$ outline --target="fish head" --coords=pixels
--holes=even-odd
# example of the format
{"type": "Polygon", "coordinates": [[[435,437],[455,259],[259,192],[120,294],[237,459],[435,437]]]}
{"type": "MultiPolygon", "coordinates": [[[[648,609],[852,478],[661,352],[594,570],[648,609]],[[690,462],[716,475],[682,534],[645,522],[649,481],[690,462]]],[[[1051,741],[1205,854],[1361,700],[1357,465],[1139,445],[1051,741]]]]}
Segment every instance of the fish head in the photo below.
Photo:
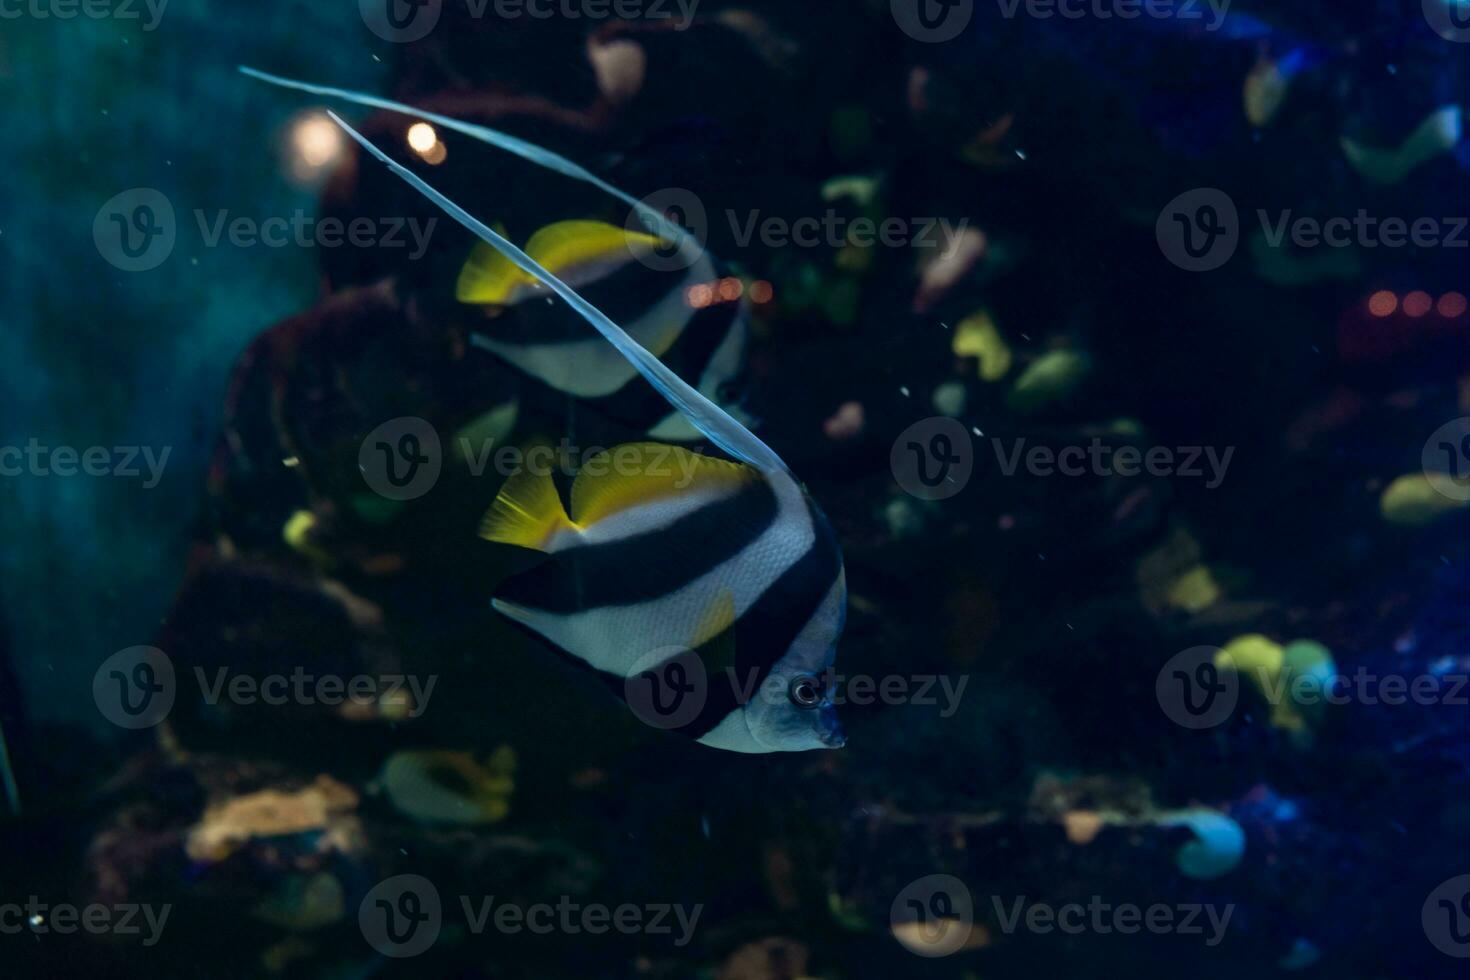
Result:
{"type": "Polygon", "coordinates": [[[841,748],[845,743],[846,737],[835,708],[836,678],[833,667],[846,610],[845,578],[839,575],[818,613],[775,664],[757,693],[743,708],[745,721],[753,739],[766,751],[798,751],[841,748]]]}
{"type": "Polygon", "coordinates": [[[834,705],[835,679],[829,670],[819,673],[773,671],[757,696],[744,707],[745,721],[756,743],[766,752],[840,748],[845,744],[846,737],[834,705]]]}

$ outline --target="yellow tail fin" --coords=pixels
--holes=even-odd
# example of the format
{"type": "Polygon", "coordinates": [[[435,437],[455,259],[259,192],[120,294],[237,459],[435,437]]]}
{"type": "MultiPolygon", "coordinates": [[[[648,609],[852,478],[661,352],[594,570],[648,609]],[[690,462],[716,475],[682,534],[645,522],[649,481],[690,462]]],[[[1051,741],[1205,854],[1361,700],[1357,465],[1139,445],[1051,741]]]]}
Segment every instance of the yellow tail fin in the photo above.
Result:
{"type": "Polygon", "coordinates": [[[578,530],[568,517],[550,474],[546,472],[535,473],[522,469],[510,477],[502,487],[494,503],[482,520],[479,535],[486,540],[542,551],[549,551],[552,539],[559,530],[578,530]]]}

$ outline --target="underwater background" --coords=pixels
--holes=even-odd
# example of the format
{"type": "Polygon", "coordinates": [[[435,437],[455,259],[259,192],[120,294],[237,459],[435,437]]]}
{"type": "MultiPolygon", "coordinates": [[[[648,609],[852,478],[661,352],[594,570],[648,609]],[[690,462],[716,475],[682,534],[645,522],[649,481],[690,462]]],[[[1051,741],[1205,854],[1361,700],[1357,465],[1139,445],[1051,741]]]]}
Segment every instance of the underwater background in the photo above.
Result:
{"type": "MultiPolygon", "coordinates": [[[[6,301],[0,307],[0,975],[20,977],[974,978],[1326,976],[1370,980],[1460,975],[1470,942],[1470,207],[1462,107],[1470,91],[1470,6],[1461,1],[1071,0],[0,0],[0,77],[9,165],[0,217],[6,301]],[[539,446],[562,493],[606,449],[652,441],[722,455],[706,433],[659,428],[672,409],[639,377],[605,393],[622,363],[589,325],[352,141],[328,110],[494,230],[556,269],[775,450],[830,525],[845,566],[846,625],[824,682],[847,744],[832,750],[740,754],[698,743],[635,690],[642,666],[611,686],[490,605],[541,559],[488,534],[482,519],[539,446]],[[244,74],[239,66],[408,104],[397,112],[244,74]],[[652,213],[678,223],[709,262],[681,261],[652,213]],[[495,145],[444,120],[491,128],[533,144],[495,145]]],[[[579,594],[683,581],[745,528],[663,540],[660,550],[575,584],[579,594]]]]}

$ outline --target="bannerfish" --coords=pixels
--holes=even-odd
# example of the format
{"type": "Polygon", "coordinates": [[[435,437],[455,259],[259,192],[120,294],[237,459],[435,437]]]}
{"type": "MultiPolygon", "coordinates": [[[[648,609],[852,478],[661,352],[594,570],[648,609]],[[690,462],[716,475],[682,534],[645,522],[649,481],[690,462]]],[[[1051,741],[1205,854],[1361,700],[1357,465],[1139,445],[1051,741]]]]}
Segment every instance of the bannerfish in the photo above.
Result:
{"type": "MultiPolygon", "coordinates": [[[[590,185],[627,204],[647,233],[592,221],[564,221],[539,230],[526,242],[525,253],[617,317],[639,343],[695,380],[699,391],[736,417],[749,421],[739,407],[749,327],[745,298],[696,307],[689,299],[692,288],[717,285],[727,274],[722,265],[691,236],[662,213],[559,154],[500,131],[361,92],[289,79],[241,66],[241,73],[272,85],[411,116],[509,152],[533,164],[590,185]]],[[[564,310],[546,303],[546,288],[483,241],[469,254],[456,283],[456,299],[460,304],[508,307],[513,316],[499,317],[493,327],[475,335],[471,341],[556,390],[585,401],[601,413],[660,440],[693,442],[699,431],[655,393],[631,382],[636,370],[602,342],[568,335],[564,310]]]]}
{"type": "MultiPolygon", "coordinates": [[[[569,219],[540,229],[525,243],[525,253],[618,321],[641,346],[696,380],[696,387],[707,397],[733,410],[744,366],[748,327],[744,299],[695,306],[690,291],[701,285],[713,286],[726,275],[707,251],[691,254],[692,264],[682,273],[666,268],[660,260],[670,244],[658,236],[597,221],[569,219]]],[[[587,335],[586,327],[562,305],[550,303],[546,288],[485,242],[477,242],[459,275],[455,293],[458,303],[504,310],[473,336],[473,343],[541,382],[590,406],[594,411],[645,432],[653,439],[690,442],[700,433],[654,391],[637,382],[638,370],[599,337],[587,335]]]]}
{"type": "MultiPolygon", "coordinates": [[[[846,742],[833,705],[835,679],[830,670],[845,620],[847,595],[840,545],[824,514],[773,449],[704,394],[692,387],[600,310],[523,251],[391,158],[333,113],[331,117],[364,149],[527,274],[547,286],[590,324],[701,434],[732,459],[721,459],[653,443],[616,447],[602,466],[589,460],[572,486],[569,512],[550,476],[524,472],[509,479],[484,519],[483,537],[543,552],[547,559],[510,583],[493,601],[495,609],[627,693],[629,681],[667,668],[670,683],[683,679],[692,653],[709,678],[693,717],[669,727],[715,748],[750,753],[841,747],[846,742]]],[[[686,232],[659,227],[659,235],[693,249],[686,232]]]]}

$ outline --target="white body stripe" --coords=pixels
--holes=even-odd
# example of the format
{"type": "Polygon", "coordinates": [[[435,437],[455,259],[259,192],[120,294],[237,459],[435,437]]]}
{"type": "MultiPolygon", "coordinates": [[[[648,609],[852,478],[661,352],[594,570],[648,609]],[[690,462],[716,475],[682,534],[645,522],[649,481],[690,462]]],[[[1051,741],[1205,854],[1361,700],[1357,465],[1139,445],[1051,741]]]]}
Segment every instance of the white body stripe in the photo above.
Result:
{"type": "MultiPolygon", "coordinates": [[[[492,334],[482,332],[476,336],[476,344],[551,387],[577,398],[590,399],[608,396],[622,389],[638,375],[637,368],[624,356],[600,337],[590,337],[584,341],[556,344],[521,344],[498,341],[492,334]]],[[[675,343],[694,315],[686,296],[689,284],[711,280],[715,274],[713,263],[706,255],[651,308],[628,324],[627,331],[639,344],[660,357],[675,343]]],[[[553,293],[544,289],[539,292],[542,299],[529,299],[524,302],[550,301],[553,293]]]]}
{"type": "Polygon", "coordinates": [[[626,606],[593,608],[569,614],[547,613],[496,599],[495,608],[601,671],[626,678],[649,652],[669,647],[688,648],[724,590],[732,594],[737,618],[745,613],[790,567],[806,555],[815,544],[815,530],[800,487],[782,474],[769,481],[777,500],[777,516],[763,533],[735,555],[677,591],[660,598],[626,606]]]}

